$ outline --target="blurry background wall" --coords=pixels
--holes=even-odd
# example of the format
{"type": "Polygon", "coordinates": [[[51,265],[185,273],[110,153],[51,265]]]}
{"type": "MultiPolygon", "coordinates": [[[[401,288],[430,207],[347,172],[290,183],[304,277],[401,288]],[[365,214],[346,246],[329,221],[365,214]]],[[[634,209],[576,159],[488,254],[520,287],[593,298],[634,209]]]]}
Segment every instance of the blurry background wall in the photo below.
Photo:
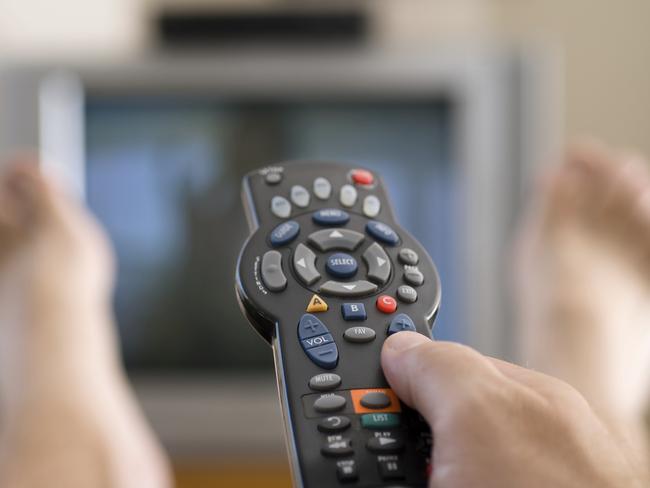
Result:
{"type": "MultiPolygon", "coordinates": [[[[637,147],[650,155],[650,65],[646,52],[650,44],[650,3],[646,0],[515,0],[373,0],[367,3],[372,10],[378,42],[396,44],[481,40],[510,40],[551,45],[563,53],[566,69],[564,74],[566,135],[570,136],[593,133],[614,143],[637,147]]],[[[147,20],[152,10],[162,5],[171,7],[186,6],[192,2],[199,5],[248,5],[252,7],[290,2],[273,0],[70,0],[0,0],[0,56],[41,58],[56,55],[79,56],[100,50],[107,55],[121,56],[139,52],[147,47],[150,39],[147,20]],[[76,29],[68,28],[71,20],[76,29]]],[[[303,0],[295,4],[322,3],[303,0]]]]}

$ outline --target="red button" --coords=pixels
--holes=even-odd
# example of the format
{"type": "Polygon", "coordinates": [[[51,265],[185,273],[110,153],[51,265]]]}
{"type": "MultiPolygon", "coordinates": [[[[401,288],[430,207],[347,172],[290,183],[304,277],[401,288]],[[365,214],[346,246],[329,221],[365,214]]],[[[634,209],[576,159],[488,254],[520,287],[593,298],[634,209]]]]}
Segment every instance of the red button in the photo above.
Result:
{"type": "Polygon", "coordinates": [[[360,169],[356,169],[351,171],[351,177],[354,183],[361,185],[371,185],[374,180],[372,173],[366,170],[360,169]]]}
{"type": "Polygon", "coordinates": [[[377,300],[376,305],[379,310],[384,313],[388,314],[392,313],[396,310],[397,306],[397,302],[393,297],[386,295],[381,295],[377,300]]]}

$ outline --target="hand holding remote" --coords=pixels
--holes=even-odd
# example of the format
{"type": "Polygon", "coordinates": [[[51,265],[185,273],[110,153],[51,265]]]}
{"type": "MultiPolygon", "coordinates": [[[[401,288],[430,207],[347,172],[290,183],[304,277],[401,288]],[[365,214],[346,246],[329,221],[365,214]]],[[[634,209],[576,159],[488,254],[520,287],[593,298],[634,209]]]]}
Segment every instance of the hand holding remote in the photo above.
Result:
{"type": "Polygon", "coordinates": [[[502,361],[486,357],[467,347],[456,344],[429,341],[417,334],[406,332],[387,339],[382,352],[382,365],[390,386],[405,403],[417,409],[430,424],[435,439],[431,488],[463,488],[479,486],[483,488],[515,488],[580,487],[609,488],[620,487],[639,488],[647,486],[643,480],[633,478],[635,460],[627,458],[628,453],[614,434],[610,432],[581,395],[569,385],[557,379],[502,361]]]}

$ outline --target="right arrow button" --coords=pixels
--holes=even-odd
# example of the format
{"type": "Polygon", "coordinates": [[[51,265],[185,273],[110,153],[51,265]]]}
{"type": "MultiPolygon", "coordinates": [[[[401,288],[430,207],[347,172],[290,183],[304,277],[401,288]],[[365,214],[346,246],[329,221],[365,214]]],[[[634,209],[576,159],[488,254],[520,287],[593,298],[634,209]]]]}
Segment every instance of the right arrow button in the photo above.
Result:
{"type": "Polygon", "coordinates": [[[380,245],[376,242],[369,246],[362,256],[368,268],[368,278],[382,285],[388,281],[391,271],[391,263],[386,253],[380,245]]]}

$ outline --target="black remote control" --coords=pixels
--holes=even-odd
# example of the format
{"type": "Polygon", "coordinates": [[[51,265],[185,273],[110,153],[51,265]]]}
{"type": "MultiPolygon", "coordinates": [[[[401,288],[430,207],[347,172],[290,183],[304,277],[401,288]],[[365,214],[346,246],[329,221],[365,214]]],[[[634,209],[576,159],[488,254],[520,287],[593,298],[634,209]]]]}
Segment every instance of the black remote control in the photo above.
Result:
{"type": "Polygon", "coordinates": [[[344,486],[373,487],[425,487],[430,469],[431,433],[421,416],[401,403],[387,385],[380,366],[380,352],[386,336],[405,330],[415,331],[431,337],[431,328],[440,303],[440,284],[437,270],[423,247],[397,223],[380,177],[370,171],[335,163],[298,161],[260,169],[245,176],[243,183],[243,199],[251,233],[241,252],[237,267],[236,291],[243,312],[259,334],[273,346],[277,378],[295,487],[311,488],[344,486]]]}

